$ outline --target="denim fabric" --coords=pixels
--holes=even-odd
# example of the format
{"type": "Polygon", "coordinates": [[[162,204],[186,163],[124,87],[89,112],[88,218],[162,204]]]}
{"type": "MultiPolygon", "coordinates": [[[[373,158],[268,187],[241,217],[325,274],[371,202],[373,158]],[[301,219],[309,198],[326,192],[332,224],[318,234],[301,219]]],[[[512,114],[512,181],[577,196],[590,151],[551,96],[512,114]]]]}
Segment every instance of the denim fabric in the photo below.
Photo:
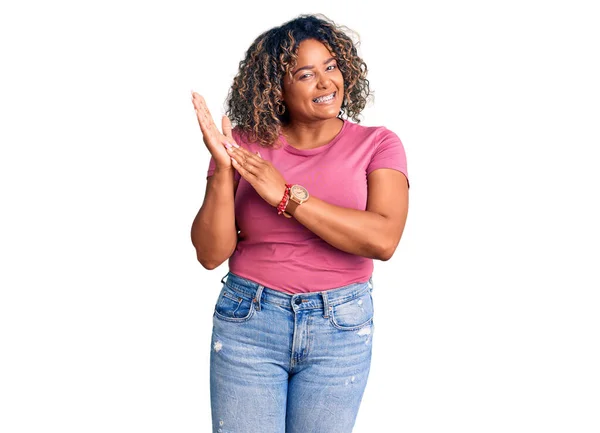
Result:
{"type": "Polygon", "coordinates": [[[210,363],[210,385],[213,433],[351,433],[369,375],[373,330],[372,280],[322,292],[306,293],[291,295],[268,288],[229,272],[215,305],[210,363]]]}

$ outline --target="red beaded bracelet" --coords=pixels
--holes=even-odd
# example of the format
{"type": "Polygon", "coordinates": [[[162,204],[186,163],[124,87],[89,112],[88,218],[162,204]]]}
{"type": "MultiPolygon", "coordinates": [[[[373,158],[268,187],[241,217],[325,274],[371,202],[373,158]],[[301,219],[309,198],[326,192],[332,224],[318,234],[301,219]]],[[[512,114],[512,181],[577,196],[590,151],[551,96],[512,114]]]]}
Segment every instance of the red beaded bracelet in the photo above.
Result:
{"type": "Polygon", "coordinates": [[[278,212],[278,216],[284,212],[289,201],[289,192],[292,185],[290,184],[285,184],[286,186],[284,193],[284,195],[281,201],[277,207],[278,212]]]}

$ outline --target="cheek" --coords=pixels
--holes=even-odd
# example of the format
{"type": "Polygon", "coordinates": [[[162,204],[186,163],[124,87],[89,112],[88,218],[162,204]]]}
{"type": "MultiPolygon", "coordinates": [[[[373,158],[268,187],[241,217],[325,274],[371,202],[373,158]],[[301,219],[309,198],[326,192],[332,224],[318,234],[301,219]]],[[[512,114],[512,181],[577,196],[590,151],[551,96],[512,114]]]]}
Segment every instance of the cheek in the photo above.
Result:
{"type": "Polygon", "coordinates": [[[344,81],[343,77],[340,73],[339,76],[337,76],[332,80],[335,84],[338,89],[342,92],[345,90],[344,81]]]}
{"type": "Polygon", "coordinates": [[[302,87],[297,85],[294,89],[289,89],[291,90],[288,94],[288,99],[287,97],[289,103],[294,106],[309,105],[312,101],[311,97],[313,93],[306,86],[302,87]]]}
{"type": "Polygon", "coordinates": [[[292,104],[298,107],[304,106],[308,106],[312,105],[312,99],[314,95],[314,92],[309,91],[306,89],[296,89],[296,91],[291,95],[292,99],[292,104]]]}

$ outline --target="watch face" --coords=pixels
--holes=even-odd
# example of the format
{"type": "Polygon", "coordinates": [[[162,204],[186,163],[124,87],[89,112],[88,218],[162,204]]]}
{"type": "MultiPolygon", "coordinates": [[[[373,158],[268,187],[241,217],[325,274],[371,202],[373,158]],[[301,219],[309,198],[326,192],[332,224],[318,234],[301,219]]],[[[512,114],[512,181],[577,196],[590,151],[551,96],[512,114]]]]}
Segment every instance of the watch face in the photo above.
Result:
{"type": "Polygon", "coordinates": [[[300,185],[293,185],[290,190],[291,195],[298,200],[303,201],[308,199],[309,198],[309,194],[307,190],[303,187],[300,185]]]}

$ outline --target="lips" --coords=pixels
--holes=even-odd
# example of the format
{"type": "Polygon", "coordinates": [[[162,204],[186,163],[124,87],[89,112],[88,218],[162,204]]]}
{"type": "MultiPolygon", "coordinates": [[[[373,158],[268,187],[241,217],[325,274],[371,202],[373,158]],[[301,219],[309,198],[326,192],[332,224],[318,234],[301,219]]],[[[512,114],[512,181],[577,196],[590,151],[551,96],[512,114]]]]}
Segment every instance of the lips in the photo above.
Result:
{"type": "Polygon", "coordinates": [[[335,99],[336,93],[337,92],[334,92],[329,94],[321,96],[317,98],[313,99],[313,102],[318,103],[326,103],[331,101],[335,99]]]}

